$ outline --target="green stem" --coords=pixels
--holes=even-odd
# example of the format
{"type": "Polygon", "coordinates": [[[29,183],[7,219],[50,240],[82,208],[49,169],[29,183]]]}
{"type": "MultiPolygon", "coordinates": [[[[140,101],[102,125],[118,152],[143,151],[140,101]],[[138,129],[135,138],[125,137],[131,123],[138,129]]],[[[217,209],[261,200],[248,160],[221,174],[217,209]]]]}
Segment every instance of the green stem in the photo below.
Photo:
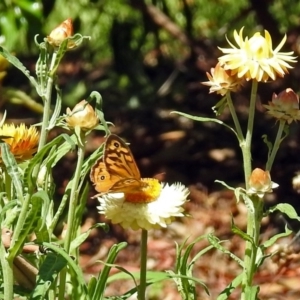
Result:
{"type": "MultiPolygon", "coordinates": [[[[39,142],[38,151],[40,151],[46,143],[47,142],[50,113],[51,105],[51,100],[53,85],[53,75],[49,75],[47,83],[46,92],[44,97],[43,98],[43,102],[44,107],[42,124],[40,138],[39,142]]],[[[52,69],[54,68],[57,54],[57,52],[54,52],[52,58],[49,70],[48,69],[48,74],[51,74],[52,69]]]]}
{"type": "Polygon", "coordinates": [[[257,251],[259,247],[259,239],[260,233],[261,223],[263,216],[263,199],[260,199],[257,195],[252,196],[250,201],[252,201],[254,209],[253,211],[248,210],[247,223],[247,234],[252,238],[252,242],[246,242],[246,246],[244,264],[244,268],[242,286],[242,291],[241,300],[248,300],[249,296],[248,292],[252,285],[254,275],[257,269],[256,260],[257,262],[257,251]]]}
{"type": "Polygon", "coordinates": [[[266,166],[266,171],[271,171],[272,166],[276,155],[280,145],[281,141],[282,134],[285,126],[286,121],[282,120],[280,120],[279,126],[276,138],[273,146],[272,151],[268,159],[266,166]]]}
{"type": "Polygon", "coordinates": [[[3,243],[1,243],[0,250],[0,259],[2,272],[3,276],[2,275],[3,285],[3,299],[13,299],[14,292],[13,291],[13,285],[14,281],[13,272],[12,262],[7,261],[6,257],[7,255],[6,251],[4,247],[3,243]]]}
{"type": "Polygon", "coordinates": [[[138,300],[145,300],[146,283],[147,267],[147,245],[148,231],[143,229],[142,231],[141,240],[141,257],[140,276],[140,283],[138,291],[138,300]]]}
{"type": "MultiPolygon", "coordinates": [[[[242,295],[241,300],[247,300],[247,291],[249,287],[251,287],[254,274],[256,269],[255,264],[259,239],[261,219],[262,219],[262,213],[261,200],[256,195],[246,201],[252,201],[253,205],[253,209],[248,209],[247,220],[247,235],[252,238],[252,242],[246,241],[245,255],[244,260],[244,266],[242,286],[242,295]]],[[[247,128],[247,132],[245,142],[241,146],[243,157],[244,170],[245,182],[246,189],[250,188],[249,187],[248,181],[252,171],[251,160],[251,145],[253,132],[253,128],[255,112],[255,106],[257,93],[257,89],[258,85],[257,81],[253,80],[252,85],[247,128]]]]}
{"type": "Polygon", "coordinates": [[[253,131],[253,127],[255,112],[255,107],[257,94],[257,90],[258,84],[256,80],[253,80],[252,82],[251,99],[250,97],[249,113],[248,117],[247,132],[245,142],[241,144],[241,146],[243,157],[244,170],[245,180],[245,184],[247,190],[248,188],[248,181],[252,171],[251,154],[251,146],[253,131]]]}
{"type": "MultiPolygon", "coordinates": [[[[78,198],[78,187],[84,159],[85,148],[84,145],[85,143],[79,140],[78,145],[78,156],[77,161],[76,168],[72,182],[72,186],[70,196],[67,225],[66,238],[65,236],[64,247],[65,251],[69,254],[71,254],[70,247],[71,249],[71,243],[74,238],[74,234],[77,232],[77,228],[73,228],[75,221],[74,219],[77,206],[78,198]]],[[[61,272],[60,277],[59,295],[58,299],[65,300],[65,288],[67,271],[65,267],[61,272]]]]}
{"type": "Polygon", "coordinates": [[[242,131],[238,118],[236,114],[236,111],[233,104],[230,92],[228,92],[227,94],[226,92],[226,97],[228,106],[232,117],[234,122],[235,127],[238,137],[240,145],[244,139],[242,131]]]}

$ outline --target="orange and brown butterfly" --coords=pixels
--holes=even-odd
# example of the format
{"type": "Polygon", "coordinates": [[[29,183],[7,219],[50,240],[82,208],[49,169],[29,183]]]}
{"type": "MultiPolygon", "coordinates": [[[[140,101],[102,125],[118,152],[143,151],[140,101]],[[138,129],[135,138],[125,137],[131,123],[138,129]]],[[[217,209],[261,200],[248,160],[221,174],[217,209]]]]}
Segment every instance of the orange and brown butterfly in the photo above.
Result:
{"type": "Polygon", "coordinates": [[[90,178],[94,185],[96,190],[101,194],[110,193],[117,193],[121,192],[126,193],[133,193],[141,190],[148,185],[147,183],[142,181],[141,178],[140,173],[130,149],[126,143],[119,137],[116,135],[112,134],[108,136],[105,144],[103,156],[99,159],[91,169],[90,178]]]}

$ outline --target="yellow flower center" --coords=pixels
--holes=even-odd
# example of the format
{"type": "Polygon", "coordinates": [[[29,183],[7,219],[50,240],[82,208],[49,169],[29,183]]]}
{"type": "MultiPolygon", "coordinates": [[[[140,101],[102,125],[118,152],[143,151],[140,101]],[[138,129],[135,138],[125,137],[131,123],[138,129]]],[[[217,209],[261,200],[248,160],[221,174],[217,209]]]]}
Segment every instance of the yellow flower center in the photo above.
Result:
{"type": "Polygon", "coordinates": [[[125,195],[125,200],[126,202],[137,203],[147,203],[155,201],[159,196],[162,188],[160,183],[157,179],[151,178],[142,178],[141,180],[143,181],[144,185],[142,189],[138,191],[134,192],[126,192],[125,195]]]}

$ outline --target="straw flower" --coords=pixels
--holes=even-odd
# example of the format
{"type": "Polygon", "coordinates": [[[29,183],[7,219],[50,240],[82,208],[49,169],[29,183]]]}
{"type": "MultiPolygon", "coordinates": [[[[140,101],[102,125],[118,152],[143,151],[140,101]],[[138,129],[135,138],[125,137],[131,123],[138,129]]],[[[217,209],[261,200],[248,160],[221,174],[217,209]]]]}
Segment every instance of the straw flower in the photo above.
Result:
{"type": "Polygon", "coordinates": [[[209,80],[209,81],[201,83],[204,85],[210,86],[210,93],[217,92],[215,93],[220,94],[223,96],[228,92],[235,92],[239,90],[241,88],[243,80],[239,79],[236,75],[232,76],[230,75],[230,71],[226,71],[219,63],[214,67],[216,68],[211,68],[211,73],[210,75],[207,71],[206,74],[209,80]]]}
{"type": "Polygon", "coordinates": [[[274,92],[272,98],[272,102],[269,102],[269,105],[263,105],[268,111],[266,112],[270,115],[279,120],[282,120],[287,121],[288,124],[292,123],[292,121],[295,121],[300,120],[299,99],[299,96],[290,88],[288,88],[283,91],[277,95],[274,92]]]}
{"type": "Polygon", "coordinates": [[[269,32],[265,29],[265,38],[257,31],[250,39],[247,38],[243,39],[243,27],[238,34],[236,30],[234,32],[234,38],[238,47],[234,46],[227,38],[228,42],[232,48],[218,48],[225,54],[218,59],[225,70],[230,70],[232,75],[237,74],[238,78],[244,78],[248,80],[254,79],[258,81],[262,81],[266,82],[270,77],[274,81],[277,76],[282,77],[288,73],[288,68],[293,68],[286,62],[296,63],[295,57],[291,55],[295,52],[278,52],[283,46],[286,40],[286,34],[275,50],[272,49],[272,40],[269,32]]]}
{"type": "Polygon", "coordinates": [[[279,186],[278,184],[271,181],[271,179],[269,171],[265,171],[259,168],[257,168],[253,170],[251,175],[249,179],[249,185],[250,187],[248,191],[249,194],[256,194],[261,198],[263,197],[265,193],[271,193],[273,188],[277,188],[279,186]]]}
{"type": "Polygon", "coordinates": [[[189,193],[188,189],[183,185],[179,183],[173,184],[171,185],[158,183],[158,180],[152,178],[150,179],[141,179],[148,183],[148,187],[137,193],[110,193],[102,195],[98,198],[100,205],[98,208],[100,214],[104,214],[114,224],[120,224],[124,229],[131,228],[134,230],[142,229],[146,230],[157,229],[161,227],[165,227],[172,222],[175,217],[184,217],[182,205],[187,201],[187,197],[189,193]]]}
{"type": "MultiPolygon", "coordinates": [[[[55,47],[59,47],[63,41],[67,38],[71,37],[73,34],[73,28],[72,19],[70,18],[68,18],[55,28],[52,30],[49,36],[47,36],[47,40],[49,44],[55,47]]],[[[67,49],[71,49],[75,47],[75,45],[73,42],[69,41],[68,44],[67,49]]]]}
{"type": "MultiPolygon", "coordinates": [[[[4,124],[0,129],[0,135],[1,139],[10,146],[10,152],[14,155],[15,159],[19,162],[30,159],[37,150],[39,139],[39,134],[35,127],[31,126],[28,129],[24,124],[20,124],[18,127],[13,124],[4,124]]],[[[2,162],[1,155],[0,157],[0,162],[2,162]]]]}
{"type": "Polygon", "coordinates": [[[83,100],[77,104],[76,105],[73,109],[67,108],[66,113],[67,113],[66,120],[67,123],[70,128],[74,128],[77,126],[81,128],[84,131],[92,130],[94,128],[99,124],[99,119],[96,113],[93,108],[86,100],[83,100]]]}

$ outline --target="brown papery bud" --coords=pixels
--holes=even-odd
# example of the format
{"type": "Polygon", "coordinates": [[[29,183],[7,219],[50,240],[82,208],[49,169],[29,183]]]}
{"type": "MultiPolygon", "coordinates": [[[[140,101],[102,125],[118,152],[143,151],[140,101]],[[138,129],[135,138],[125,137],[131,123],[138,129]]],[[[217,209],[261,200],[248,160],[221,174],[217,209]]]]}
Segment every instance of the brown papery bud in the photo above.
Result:
{"type": "MultiPolygon", "coordinates": [[[[62,42],[67,38],[72,36],[73,34],[73,27],[72,20],[73,19],[69,18],[67,19],[54,29],[51,32],[47,39],[50,44],[55,47],[59,47],[62,42]]],[[[70,46],[68,43],[68,47],[69,49],[73,47],[74,45],[70,43],[70,46]]]]}
{"type": "Polygon", "coordinates": [[[99,119],[96,113],[93,108],[86,100],[83,100],[77,104],[73,109],[67,108],[66,113],[67,111],[66,121],[68,125],[70,128],[74,128],[77,126],[81,128],[84,131],[92,130],[94,128],[99,124],[99,119]]]}

